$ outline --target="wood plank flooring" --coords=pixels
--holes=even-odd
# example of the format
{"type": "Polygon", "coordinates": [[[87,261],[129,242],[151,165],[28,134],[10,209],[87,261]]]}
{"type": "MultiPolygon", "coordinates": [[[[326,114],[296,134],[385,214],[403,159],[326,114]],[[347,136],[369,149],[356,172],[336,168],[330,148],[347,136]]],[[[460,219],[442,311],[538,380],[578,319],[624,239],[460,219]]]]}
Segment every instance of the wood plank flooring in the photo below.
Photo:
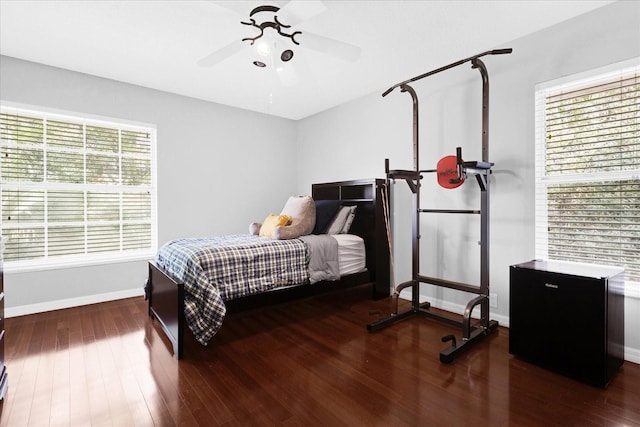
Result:
{"type": "Polygon", "coordinates": [[[376,301],[367,300],[368,290],[361,287],[227,316],[223,328],[207,347],[202,347],[189,335],[183,361],[173,359],[166,340],[159,333],[157,323],[148,318],[145,300],[137,298],[7,319],[5,352],[9,376],[9,392],[0,407],[1,426],[460,426],[640,426],[640,366],[626,361],[606,391],[583,384],[521,361],[508,354],[508,329],[503,328],[446,366],[438,362],[442,336],[450,333],[461,334],[457,329],[426,318],[412,318],[375,333],[367,333],[365,324],[390,311],[390,300],[376,301]]]}

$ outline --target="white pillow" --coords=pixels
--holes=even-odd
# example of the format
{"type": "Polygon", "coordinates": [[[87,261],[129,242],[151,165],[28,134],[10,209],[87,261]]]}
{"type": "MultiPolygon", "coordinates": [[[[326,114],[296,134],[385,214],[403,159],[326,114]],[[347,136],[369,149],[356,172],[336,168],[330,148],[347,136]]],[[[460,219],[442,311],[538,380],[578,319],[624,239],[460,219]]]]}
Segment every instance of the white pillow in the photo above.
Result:
{"type": "MultiPolygon", "coordinates": [[[[326,234],[339,234],[343,233],[344,226],[353,212],[354,214],[356,206],[341,206],[333,220],[327,229],[326,234]]],[[[352,226],[350,222],[349,227],[352,226]]],[[[351,223],[353,220],[351,218],[351,223]]]]}
{"type": "Polygon", "coordinates": [[[345,234],[349,233],[352,224],[355,217],[356,206],[351,206],[350,209],[349,213],[347,217],[344,225],[340,233],[345,234]]]}

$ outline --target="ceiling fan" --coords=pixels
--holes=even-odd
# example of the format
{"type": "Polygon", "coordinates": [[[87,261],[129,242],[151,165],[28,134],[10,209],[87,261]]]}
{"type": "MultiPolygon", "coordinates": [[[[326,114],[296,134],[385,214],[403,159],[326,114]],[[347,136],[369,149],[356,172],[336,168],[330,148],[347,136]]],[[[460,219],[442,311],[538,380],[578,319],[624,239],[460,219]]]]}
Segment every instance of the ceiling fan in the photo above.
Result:
{"type": "MultiPolygon", "coordinates": [[[[254,49],[255,59],[252,64],[260,68],[273,67],[282,72],[283,65],[294,59],[297,48],[306,48],[323,53],[348,61],[355,61],[360,57],[361,49],[354,45],[319,35],[303,30],[296,30],[295,26],[323,12],[326,8],[322,1],[316,0],[306,0],[304,1],[292,1],[258,5],[249,12],[249,20],[239,21],[242,25],[258,30],[256,35],[237,39],[199,60],[197,64],[203,67],[210,67],[214,66],[244,49],[254,49]]],[[[219,5],[240,14],[244,12],[239,7],[245,7],[244,2],[214,1],[219,5]]]]}

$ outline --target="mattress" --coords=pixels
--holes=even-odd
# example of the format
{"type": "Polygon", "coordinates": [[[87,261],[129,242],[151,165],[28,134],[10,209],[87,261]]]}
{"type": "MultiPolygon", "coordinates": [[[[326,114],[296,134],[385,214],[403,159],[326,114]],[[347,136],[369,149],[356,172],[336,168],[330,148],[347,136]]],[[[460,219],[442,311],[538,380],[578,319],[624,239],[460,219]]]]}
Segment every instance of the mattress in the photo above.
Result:
{"type": "Polygon", "coordinates": [[[364,240],[358,236],[350,234],[336,234],[332,235],[338,242],[338,255],[340,276],[342,276],[359,272],[364,270],[366,265],[366,254],[364,240]]]}

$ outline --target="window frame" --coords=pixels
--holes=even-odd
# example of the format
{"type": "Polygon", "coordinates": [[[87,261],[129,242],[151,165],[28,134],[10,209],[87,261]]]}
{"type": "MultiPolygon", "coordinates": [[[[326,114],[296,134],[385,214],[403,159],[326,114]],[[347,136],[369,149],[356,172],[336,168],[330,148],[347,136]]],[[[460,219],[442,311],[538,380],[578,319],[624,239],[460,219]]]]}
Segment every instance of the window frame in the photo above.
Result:
{"type": "MultiPolygon", "coordinates": [[[[86,126],[105,127],[121,131],[148,132],[150,144],[151,182],[147,189],[151,196],[150,209],[151,243],[149,248],[126,250],[121,249],[117,252],[105,252],[90,254],[68,255],[22,260],[3,260],[4,271],[8,273],[16,273],[108,264],[147,260],[153,257],[157,251],[158,243],[157,198],[157,125],[123,119],[93,115],[80,112],[61,110],[0,100],[0,112],[5,113],[14,113],[41,118],[48,120],[72,122],[84,125],[86,135],[86,126]]],[[[24,183],[16,185],[22,188],[44,189],[49,191],[64,188],[66,184],[50,183],[45,180],[40,183],[24,183]]],[[[85,184],[86,190],[105,188],[102,184],[85,184]]],[[[128,185],[121,183],[116,186],[122,190],[128,185]]],[[[121,227],[125,222],[122,216],[118,221],[121,227]]],[[[2,213],[3,207],[0,202],[0,222],[2,219],[2,213]]],[[[86,161],[83,168],[86,174],[87,166],[86,161]]],[[[46,216],[42,224],[47,224],[48,220],[46,216]]],[[[86,219],[87,204],[84,208],[86,219]]],[[[119,150],[118,157],[123,154],[119,150]]],[[[88,152],[84,146],[83,152],[88,152]]]]}
{"type": "MultiPolygon", "coordinates": [[[[543,259],[550,259],[548,251],[549,247],[548,232],[549,223],[548,218],[549,201],[547,197],[547,187],[557,184],[604,183],[609,181],[620,182],[629,180],[635,181],[640,179],[640,169],[607,172],[599,171],[578,174],[550,176],[546,174],[546,98],[548,93],[560,89],[569,90],[573,87],[584,86],[589,84],[596,85],[607,79],[611,79],[629,73],[640,74],[640,57],[591,70],[567,76],[539,84],[535,86],[535,239],[535,257],[543,259]]],[[[626,279],[625,295],[640,298],[640,281],[626,279]]]]}

